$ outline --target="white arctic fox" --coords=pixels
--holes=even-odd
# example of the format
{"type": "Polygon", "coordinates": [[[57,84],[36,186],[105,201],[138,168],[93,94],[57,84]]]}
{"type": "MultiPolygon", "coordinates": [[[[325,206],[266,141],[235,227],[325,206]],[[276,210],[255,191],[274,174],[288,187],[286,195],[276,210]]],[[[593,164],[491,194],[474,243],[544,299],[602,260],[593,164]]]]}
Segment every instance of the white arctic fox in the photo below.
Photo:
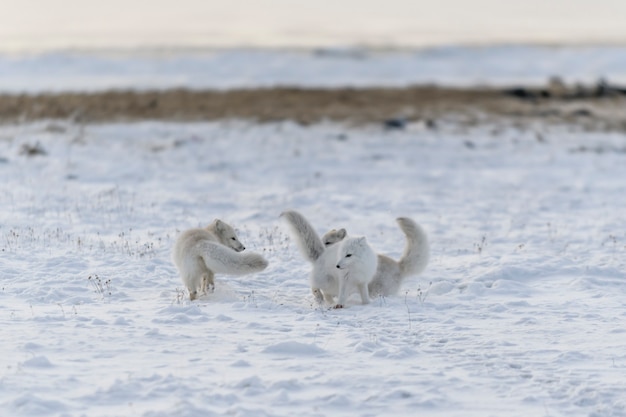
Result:
{"type": "Polygon", "coordinates": [[[214,274],[219,273],[233,275],[241,275],[261,271],[268,266],[268,262],[259,254],[247,252],[242,254],[245,248],[238,239],[233,228],[217,218],[205,228],[196,228],[187,230],[181,233],[174,246],[172,258],[180,273],[182,281],[189,291],[190,300],[196,299],[198,295],[206,293],[208,288],[214,289],[214,274]]]}
{"type": "Polygon", "coordinates": [[[339,258],[336,266],[341,272],[339,279],[339,293],[336,308],[342,308],[345,304],[348,297],[354,289],[358,290],[363,304],[367,304],[370,302],[368,286],[374,277],[377,269],[378,259],[376,254],[367,242],[365,237],[349,237],[339,243],[339,258]]]}
{"type": "MultiPolygon", "coordinates": [[[[367,295],[367,285],[364,289],[365,294],[358,285],[363,279],[367,280],[372,278],[376,268],[375,262],[373,269],[368,277],[363,278],[362,274],[357,273],[357,266],[348,266],[349,262],[338,266],[340,259],[348,253],[342,255],[343,251],[352,250],[363,244],[369,248],[364,238],[346,238],[346,229],[330,230],[321,239],[307,220],[299,212],[289,210],[282,213],[281,217],[285,218],[293,231],[300,249],[305,258],[312,263],[312,270],[310,276],[311,289],[318,302],[324,300],[330,304],[335,304],[335,307],[342,307],[354,286],[360,291],[364,305],[370,301],[367,295]],[[340,297],[336,305],[333,297],[340,297]],[[345,245],[348,241],[351,245],[345,245]]],[[[372,259],[376,262],[375,252],[372,259]]]]}
{"type": "Polygon", "coordinates": [[[429,258],[429,245],[426,233],[418,224],[409,218],[405,217],[395,219],[406,236],[406,244],[402,255],[398,261],[382,254],[378,254],[378,265],[376,273],[373,280],[368,284],[370,296],[380,296],[397,295],[403,281],[406,277],[419,274],[426,268],[429,258]]]}
{"type": "MultiPolygon", "coordinates": [[[[397,294],[403,281],[406,277],[419,274],[424,270],[428,263],[429,257],[429,245],[426,233],[419,225],[410,218],[401,217],[396,219],[399,225],[406,237],[406,242],[403,254],[398,261],[381,254],[377,254],[378,262],[377,269],[373,279],[368,286],[369,296],[388,296],[397,294]]],[[[339,234],[333,229],[326,234],[326,241],[335,243],[346,237],[345,228],[343,234],[339,234]]]]}
{"type": "Polygon", "coordinates": [[[310,276],[310,281],[311,289],[317,301],[321,303],[323,299],[330,304],[334,303],[333,297],[338,295],[339,289],[337,262],[339,245],[332,243],[341,240],[345,237],[345,230],[333,231],[327,233],[322,241],[309,222],[298,212],[290,210],[282,213],[281,215],[289,224],[294,234],[299,247],[303,255],[308,261],[312,263],[312,270],[310,276]]]}

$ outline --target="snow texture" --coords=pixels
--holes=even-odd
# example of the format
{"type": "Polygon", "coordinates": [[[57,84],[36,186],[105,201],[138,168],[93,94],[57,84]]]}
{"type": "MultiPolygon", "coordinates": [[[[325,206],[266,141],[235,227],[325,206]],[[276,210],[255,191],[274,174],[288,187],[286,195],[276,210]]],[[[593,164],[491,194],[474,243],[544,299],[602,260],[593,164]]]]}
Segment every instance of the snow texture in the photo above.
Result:
{"type": "Polygon", "coordinates": [[[626,141],[623,134],[578,132],[567,128],[485,126],[468,129],[444,122],[435,130],[415,125],[400,131],[325,123],[304,127],[289,123],[257,125],[225,120],[208,124],[149,123],[85,125],[49,122],[0,126],[0,340],[0,410],[6,416],[327,416],[626,416],[626,285],[623,277],[626,266],[626,141]],[[394,218],[407,215],[421,224],[430,236],[431,262],[420,276],[408,278],[398,296],[376,299],[364,307],[354,295],[342,311],[315,304],[308,285],[309,264],[300,254],[278,214],[289,208],[301,211],[321,233],[342,226],[352,235],[365,235],[375,250],[398,259],[405,243],[394,218]],[[247,249],[265,254],[271,265],[261,273],[240,277],[217,276],[216,292],[190,303],[169,255],[175,238],[182,229],[205,225],[217,217],[234,225],[247,249]]]}
{"type": "Polygon", "coordinates": [[[0,55],[0,92],[21,93],[32,93],[44,91],[101,91],[109,89],[164,89],[168,88],[213,89],[248,88],[283,86],[318,87],[361,87],[374,86],[401,87],[413,84],[432,83],[466,87],[479,84],[491,86],[530,85],[544,85],[550,77],[557,76],[569,83],[596,83],[600,78],[615,83],[626,84],[626,46],[596,46],[592,47],[500,46],[466,47],[443,46],[421,49],[379,51],[355,48],[328,48],[293,50],[245,49],[172,51],[88,52],[51,52],[38,54],[18,53],[0,55]]]}

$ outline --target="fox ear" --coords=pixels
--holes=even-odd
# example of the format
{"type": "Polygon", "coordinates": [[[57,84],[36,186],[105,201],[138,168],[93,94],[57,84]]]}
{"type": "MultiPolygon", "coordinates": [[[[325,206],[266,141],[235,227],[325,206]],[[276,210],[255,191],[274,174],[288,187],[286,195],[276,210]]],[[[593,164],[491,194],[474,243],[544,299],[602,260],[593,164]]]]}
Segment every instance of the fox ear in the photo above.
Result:
{"type": "Polygon", "coordinates": [[[216,229],[221,231],[223,228],[223,222],[219,219],[215,219],[213,223],[215,224],[216,229]]]}
{"type": "Polygon", "coordinates": [[[338,238],[339,237],[341,239],[345,238],[345,237],[347,233],[345,228],[343,228],[337,231],[338,238]]]}
{"type": "Polygon", "coordinates": [[[360,237],[358,240],[359,243],[362,244],[366,244],[366,237],[360,237]]]}

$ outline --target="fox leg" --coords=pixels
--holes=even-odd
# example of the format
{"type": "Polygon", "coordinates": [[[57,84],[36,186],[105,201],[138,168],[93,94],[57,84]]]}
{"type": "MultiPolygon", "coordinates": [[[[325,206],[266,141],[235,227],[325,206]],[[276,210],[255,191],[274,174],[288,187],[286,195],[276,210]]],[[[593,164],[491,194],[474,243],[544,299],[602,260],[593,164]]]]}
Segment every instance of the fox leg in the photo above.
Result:
{"type": "Polygon", "coordinates": [[[339,290],[338,299],[337,303],[334,308],[343,308],[346,302],[347,296],[348,277],[346,274],[346,276],[339,280],[339,290]]]}
{"type": "Polygon", "coordinates": [[[358,287],[362,301],[363,304],[369,304],[370,300],[368,288],[367,284],[359,284],[358,287]]]}
{"type": "Polygon", "coordinates": [[[327,304],[331,304],[335,301],[334,300],[333,296],[325,292],[318,288],[312,288],[312,292],[318,304],[322,304],[324,300],[327,304]]]}
{"type": "Polygon", "coordinates": [[[333,296],[327,293],[324,293],[324,299],[328,304],[332,304],[334,301],[334,300],[333,296]]]}
{"type": "MultiPolygon", "coordinates": [[[[195,300],[198,296],[198,283],[196,279],[194,279],[194,277],[193,273],[186,273],[184,279],[183,277],[183,282],[185,282],[187,288],[189,293],[189,297],[191,301],[195,300]]],[[[201,281],[200,284],[201,286],[201,281]]]]}
{"type": "Polygon", "coordinates": [[[211,293],[215,291],[214,274],[212,271],[208,271],[207,275],[206,273],[203,280],[204,284],[204,290],[206,294],[207,290],[211,293]]]}
{"type": "Polygon", "coordinates": [[[318,304],[321,304],[324,298],[324,296],[322,292],[319,288],[312,288],[311,290],[318,304]]]}
{"type": "Polygon", "coordinates": [[[201,285],[200,292],[203,294],[207,294],[209,291],[212,292],[214,291],[214,274],[210,271],[208,271],[203,274],[202,273],[201,281],[201,285]]]}

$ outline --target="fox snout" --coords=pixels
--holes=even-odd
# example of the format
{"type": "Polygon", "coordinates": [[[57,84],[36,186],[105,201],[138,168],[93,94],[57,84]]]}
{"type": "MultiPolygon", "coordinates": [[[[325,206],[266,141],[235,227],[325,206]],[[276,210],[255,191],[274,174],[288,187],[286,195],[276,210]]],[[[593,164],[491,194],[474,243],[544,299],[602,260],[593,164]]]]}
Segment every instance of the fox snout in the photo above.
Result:
{"type": "Polygon", "coordinates": [[[245,246],[244,246],[241,244],[237,245],[239,246],[233,247],[231,245],[231,249],[237,252],[241,252],[245,250],[245,246]]]}

